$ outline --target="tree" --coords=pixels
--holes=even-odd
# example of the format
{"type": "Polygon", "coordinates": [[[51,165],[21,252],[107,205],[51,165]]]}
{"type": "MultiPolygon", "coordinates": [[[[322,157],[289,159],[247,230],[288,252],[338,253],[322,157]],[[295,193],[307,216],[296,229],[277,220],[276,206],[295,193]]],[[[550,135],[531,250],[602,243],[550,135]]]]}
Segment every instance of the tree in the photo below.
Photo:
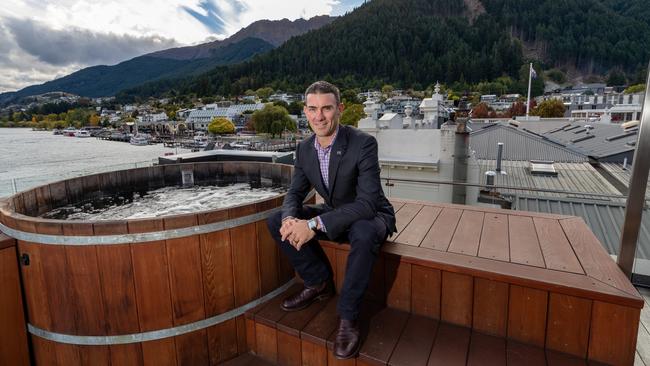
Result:
{"type": "Polygon", "coordinates": [[[268,99],[268,98],[274,91],[272,88],[268,87],[264,87],[256,90],[256,92],[257,96],[261,99],[268,99]]]}
{"type": "Polygon", "coordinates": [[[98,126],[100,122],[100,118],[98,115],[94,114],[90,116],[89,120],[89,124],[92,126],[98,126]]]}
{"type": "Polygon", "coordinates": [[[645,84],[634,84],[636,85],[632,85],[625,89],[624,92],[626,94],[631,94],[640,93],[645,91],[645,84]]]}
{"type": "Polygon", "coordinates": [[[384,94],[388,96],[394,91],[394,87],[392,85],[388,84],[384,85],[383,85],[381,89],[382,94],[384,94]]]}
{"type": "Polygon", "coordinates": [[[471,116],[474,118],[488,118],[491,110],[486,103],[482,102],[481,102],[473,108],[471,112],[471,116]]]}
{"type": "Polygon", "coordinates": [[[618,68],[613,68],[609,73],[607,79],[607,85],[610,86],[618,86],[625,85],[626,83],[626,78],[624,73],[618,68]]]}
{"type": "Polygon", "coordinates": [[[514,103],[513,103],[507,112],[508,117],[524,116],[526,113],[526,106],[524,102],[518,101],[514,103]]]}
{"type": "Polygon", "coordinates": [[[531,115],[539,116],[545,118],[556,118],[563,117],[565,112],[565,107],[562,101],[558,99],[550,99],[542,102],[531,111],[531,115]]]}
{"type": "Polygon", "coordinates": [[[359,104],[352,104],[345,107],[340,120],[341,124],[348,125],[352,125],[357,127],[360,119],[366,117],[365,113],[363,110],[363,105],[359,104]]]}
{"type": "Polygon", "coordinates": [[[208,126],[208,130],[211,134],[215,134],[219,135],[224,134],[231,134],[235,132],[235,126],[232,121],[222,117],[214,117],[208,126]]]}
{"type": "Polygon", "coordinates": [[[289,105],[287,109],[289,114],[292,115],[301,115],[304,106],[303,102],[294,101],[289,104],[289,105]]]}
{"type": "Polygon", "coordinates": [[[274,137],[285,129],[292,131],[296,131],[296,123],[290,118],[286,109],[280,106],[276,106],[268,103],[262,110],[255,111],[251,118],[256,132],[261,133],[270,133],[274,137]],[[276,121],[277,123],[273,126],[276,121]]]}

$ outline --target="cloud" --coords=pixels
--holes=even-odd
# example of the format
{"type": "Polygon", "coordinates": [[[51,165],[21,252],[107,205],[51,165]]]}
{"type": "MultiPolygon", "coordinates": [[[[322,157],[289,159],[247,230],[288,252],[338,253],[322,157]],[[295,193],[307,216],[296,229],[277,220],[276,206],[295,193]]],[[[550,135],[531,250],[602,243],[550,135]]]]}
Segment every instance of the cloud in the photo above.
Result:
{"type": "Polygon", "coordinates": [[[62,30],[52,29],[40,23],[25,19],[9,18],[6,22],[6,27],[13,37],[17,46],[24,51],[42,61],[49,64],[62,66],[74,63],[83,65],[112,64],[151,52],[176,46],[177,42],[171,39],[153,36],[137,37],[129,35],[120,35],[111,33],[105,34],[72,27],[62,30]]]}
{"type": "Polygon", "coordinates": [[[226,0],[218,2],[207,0],[203,0],[199,2],[198,6],[202,11],[198,11],[188,6],[181,6],[185,11],[200,22],[213,33],[220,34],[225,34],[228,30],[228,26],[232,26],[232,22],[229,22],[225,19],[238,19],[241,14],[248,9],[246,4],[237,0],[226,0]]]}

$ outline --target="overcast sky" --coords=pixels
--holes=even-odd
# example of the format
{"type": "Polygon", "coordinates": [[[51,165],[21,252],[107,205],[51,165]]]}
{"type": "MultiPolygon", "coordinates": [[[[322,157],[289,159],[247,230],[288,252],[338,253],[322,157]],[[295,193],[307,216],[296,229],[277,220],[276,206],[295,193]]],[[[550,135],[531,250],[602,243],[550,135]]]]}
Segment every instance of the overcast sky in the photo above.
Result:
{"type": "Polygon", "coordinates": [[[255,21],[262,19],[276,20],[286,18],[292,20],[326,14],[341,15],[361,4],[363,0],[153,0],[146,1],[120,0],[4,0],[0,12],[0,93],[17,90],[30,85],[42,83],[71,73],[84,67],[103,64],[112,65],[137,56],[159,50],[182,45],[192,45],[227,37],[255,21]]]}

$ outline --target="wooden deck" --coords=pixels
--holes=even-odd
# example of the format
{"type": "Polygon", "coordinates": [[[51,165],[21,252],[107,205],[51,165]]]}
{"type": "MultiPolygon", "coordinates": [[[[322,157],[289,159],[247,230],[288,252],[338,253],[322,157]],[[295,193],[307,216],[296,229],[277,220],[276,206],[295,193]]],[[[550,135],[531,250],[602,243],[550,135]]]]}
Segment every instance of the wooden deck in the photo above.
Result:
{"type": "MultiPolygon", "coordinates": [[[[459,358],[461,364],[486,364],[488,359],[496,365],[517,364],[514,359],[523,355],[526,363],[555,365],[564,363],[633,365],[641,357],[636,348],[639,319],[644,300],[626,278],[582,220],[574,217],[492,209],[487,208],[400,200],[393,202],[396,210],[398,231],[384,246],[366,296],[367,302],[376,306],[365,311],[368,330],[359,360],[340,364],[377,365],[425,364],[437,359],[459,358]]],[[[338,365],[326,348],[331,345],[336,318],[333,302],[313,306],[306,313],[286,314],[279,309],[278,299],[248,314],[247,325],[249,345],[261,358],[283,365],[338,365]]],[[[341,288],[349,245],[329,242],[321,242],[333,268],[337,288],[341,288]]]]}

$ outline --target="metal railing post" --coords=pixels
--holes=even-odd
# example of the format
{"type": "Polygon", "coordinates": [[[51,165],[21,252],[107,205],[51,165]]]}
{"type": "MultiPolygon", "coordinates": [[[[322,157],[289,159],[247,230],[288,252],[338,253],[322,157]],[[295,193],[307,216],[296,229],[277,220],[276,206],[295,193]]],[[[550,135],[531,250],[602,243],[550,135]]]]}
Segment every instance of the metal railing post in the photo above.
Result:
{"type": "Polygon", "coordinates": [[[635,149],[624,220],[617,263],[624,273],[631,279],[637,243],[642,218],[649,171],[650,169],[650,153],[650,64],[646,86],[641,119],[639,125],[638,140],[635,149]]]}

